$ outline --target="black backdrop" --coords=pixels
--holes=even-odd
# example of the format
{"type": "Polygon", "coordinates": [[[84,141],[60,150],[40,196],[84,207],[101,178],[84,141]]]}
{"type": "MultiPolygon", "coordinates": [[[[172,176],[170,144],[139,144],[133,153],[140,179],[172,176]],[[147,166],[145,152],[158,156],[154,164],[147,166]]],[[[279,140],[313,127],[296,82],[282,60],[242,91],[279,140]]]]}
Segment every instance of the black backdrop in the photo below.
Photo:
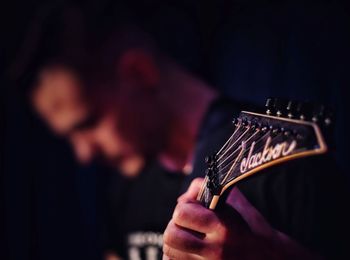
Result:
{"type": "MultiPolygon", "coordinates": [[[[320,101],[333,105],[337,114],[336,140],[338,161],[344,172],[349,173],[347,144],[349,144],[347,90],[350,82],[349,77],[349,11],[347,2],[333,1],[260,1],[255,0],[217,1],[156,1],[135,1],[127,1],[151,26],[152,32],[163,49],[189,70],[203,78],[230,96],[262,105],[267,96],[281,96],[320,101]]],[[[37,8],[41,7],[44,1],[16,1],[1,4],[1,40],[0,67],[2,75],[1,84],[1,119],[0,224],[0,259],[97,259],[102,246],[103,226],[101,213],[104,185],[106,176],[94,168],[82,169],[75,164],[68,145],[52,136],[45,127],[32,113],[20,89],[5,77],[8,69],[16,57],[25,37],[25,32],[37,8]]],[[[96,16],[104,14],[104,8],[113,1],[75,1],[96,16]]]]}

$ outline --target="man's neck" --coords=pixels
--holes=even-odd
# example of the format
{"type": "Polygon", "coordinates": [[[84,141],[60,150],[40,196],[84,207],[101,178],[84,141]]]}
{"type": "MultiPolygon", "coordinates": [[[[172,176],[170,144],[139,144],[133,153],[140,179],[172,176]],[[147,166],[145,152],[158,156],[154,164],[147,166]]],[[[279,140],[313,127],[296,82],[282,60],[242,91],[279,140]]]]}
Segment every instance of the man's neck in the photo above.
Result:
{"type": "Polygon", "coordinates": [[[192,161],[195,144],[200,128],[203,119],[212,101],[217,97],[217,93],[205,83],[197,78],[178,69],[171,69],[167,76],[167,86],[164,100],[168,101],[172,114],[172,118],[166,147],[159,156],[159,160],[162,165],[168,169],[174,171],[180,171],[185,172],[188,168],[192,161]]]}

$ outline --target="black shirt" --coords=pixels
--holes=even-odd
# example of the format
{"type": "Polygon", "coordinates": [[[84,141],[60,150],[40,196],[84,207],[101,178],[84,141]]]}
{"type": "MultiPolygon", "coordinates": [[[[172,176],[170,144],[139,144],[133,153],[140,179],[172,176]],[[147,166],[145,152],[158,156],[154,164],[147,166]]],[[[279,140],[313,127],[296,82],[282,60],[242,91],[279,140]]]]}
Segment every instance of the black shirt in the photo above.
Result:
{"type": "Polygon", "coordinates": [[[146,167],[137,178],[130,180],[118,180],[118,185],[113,185],[112,193],[110,196],[113,215],[113,223],[114,229],[109,232],[114,236],[112,248],[125,259],[131,259],[135,260],[140,259],[151,260],[162,259],[162,245],[163,233],[172,215],[185,175],[180,172],[169,172],[154,161],[146,167]]]}

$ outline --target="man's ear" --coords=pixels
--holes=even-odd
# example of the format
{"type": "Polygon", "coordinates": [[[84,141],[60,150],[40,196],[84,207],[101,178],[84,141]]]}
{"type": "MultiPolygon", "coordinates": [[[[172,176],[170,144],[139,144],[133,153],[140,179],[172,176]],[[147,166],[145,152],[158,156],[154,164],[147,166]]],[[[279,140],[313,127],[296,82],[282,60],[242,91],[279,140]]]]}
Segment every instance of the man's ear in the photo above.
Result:
{"type": "Polygon", "coordinates": [[[118,78],[129,85],[134,87],[143,88],[146,90],[151,90],[155,88],[158,84],[160,75],[157,65],[152,55],[143,50],[139,49],[131,49],[133,50],[128,50],[123,53],[120,58],[117,67],[118,78]]]}

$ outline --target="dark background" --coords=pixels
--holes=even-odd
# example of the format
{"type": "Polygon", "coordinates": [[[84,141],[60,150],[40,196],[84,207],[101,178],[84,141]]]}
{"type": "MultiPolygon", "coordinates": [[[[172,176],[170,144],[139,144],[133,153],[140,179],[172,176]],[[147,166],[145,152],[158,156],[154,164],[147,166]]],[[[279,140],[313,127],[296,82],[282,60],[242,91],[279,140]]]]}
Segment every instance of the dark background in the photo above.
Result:
{"type": "MultiPolygon", "coordinates": [[[[268,96],[279,96],[321,102],[332,106],[336,113],[335,143],[337,148],[336,155],[340,167],[349,177],[349,153],[347,147],[349,143],[348,104],[350,50],[349,5],[346,1],[269,1],[247,0],[225,1],[163,0],[141,1],[131,0],[126,2],[147,26],[163,50],[188,69],[228,95],[238,99],[262,105],[268,96]]],[[[8,77],[8,72],[14,61],[21,59],[20,50],[28,36],[28,27],[38,9],[44,5],[44,1],[16,1],[1,2],[0,70],[1,74],[0,119],[1,127],[0,196],[0,259],[97,259],[104,242],[103,203],[105,182],[108,177],[104,174],[97,174],[98,169],[93,167],[82,169],[75,164],[70,148],[65,142],[52,136],[43,124],[32,113],[21,88],[8,77]]],[[[116,8],[116,1],[90,1],[74,1],[88,12],[98,28],[98,22],[110,14],[110,8],[116,8]]]]}

